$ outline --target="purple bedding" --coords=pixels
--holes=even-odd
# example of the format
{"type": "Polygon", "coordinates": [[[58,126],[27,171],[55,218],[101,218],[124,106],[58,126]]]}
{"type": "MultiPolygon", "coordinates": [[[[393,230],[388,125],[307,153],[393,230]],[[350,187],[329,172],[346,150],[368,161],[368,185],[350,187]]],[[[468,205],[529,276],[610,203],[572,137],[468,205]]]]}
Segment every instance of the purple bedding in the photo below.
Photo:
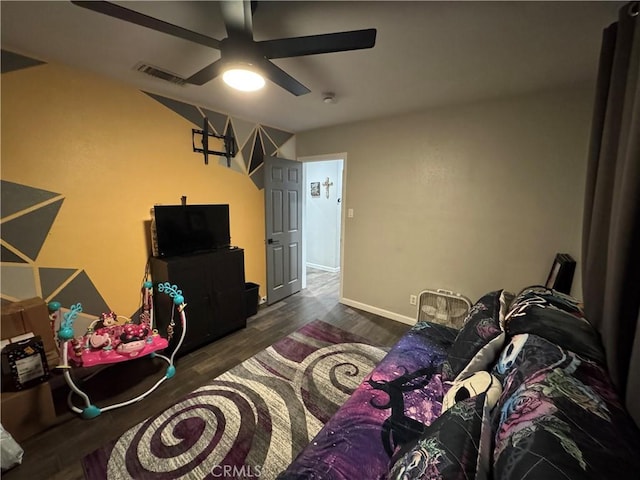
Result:
{"type": "Polygon", "coordinates": [[[341,408],[325,425],[311,443],[277,479],[284,480],[321,478],[353,480],[359,478],[374,479],[385,478],[389,469],[389,462],[396,448],[418,437],[440,414],[444,392],[440,371],[448,350],[456,337],[458,330],[427,322],[420,322],[410,330],[364,380],[341,408]]]}
{"type": "Polygon", "coordinates": [[[507,303],[501,291],[487,293],[474,305],[460,331],[428,322],[419,323],[406,333],[311,442],[278,478],[282,480],[322,479],[367,480],[394,478],[405,480],[516,479],[538,480],[565,479],[637,478],[640,467],[640,432],[624,408],[607,373],[604,354],[598,333],[585,317],[577,300],[544,287],[532,286],[507,303]],[[489,397],[487,392],[459,387],[473,372],[485,374],[503,386],[495,407],[487,405],[480,396],[489,397]],[[453,407],[441,414],[443,398],[449,389],[455,399],[453,407]]]}

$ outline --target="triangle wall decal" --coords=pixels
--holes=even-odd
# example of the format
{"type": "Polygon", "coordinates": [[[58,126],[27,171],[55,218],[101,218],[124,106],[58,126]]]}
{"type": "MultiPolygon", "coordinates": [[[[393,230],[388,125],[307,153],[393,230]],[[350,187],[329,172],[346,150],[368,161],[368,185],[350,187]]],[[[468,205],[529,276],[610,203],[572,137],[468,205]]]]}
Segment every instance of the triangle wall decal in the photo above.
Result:
{"type": "Polygon", "coordinates": [[[6,73],[39,65],[46,63],[44,62],[9,51],[2,49],[0,57],[1,65],[1,73],[6,73]]]}
{"type": "Polygon", "coordinates": [[[254,147],[255,137],[255,133],[250,139],[250,140],[245,143],[242,149],[242,153],[245,163],[247,172],[249,172],[251,162],[252,152],[254,147]]]}
{"type": "Polygon", "coordinates": [[[2,295],[18,299],[27,299],[32,298],[38,295],[36,285],[34,268],[30,266],[14,264],[16,265],[3,265],[0,271],[0,282],[2,295]]]}
{"type": "Polygon", "coordinates": [[[264,164],[260,166],[251,173],[250,177],[253,182],[259,190],[265,189],[264,188],[265,184],[264,177],[264,164]]]}
{"type": "Polygon", "coordinates": [[[43,298],[47,298],[65,282],[71,276],[78,271],[77,269],[63,268],[40,268],[39,270],[40,282],[43,298]]]}
{"type": "Polygon", "coordinates": [[[261,137],[263,141],[265,153],[273,151],[273,152],[277,151],[278,147],[279,146],[275,145],[268,135],[267,135],[262,127],[261,126],[260,131],[261,137]]]}
{"type": "Polygon", "coordinates": [[[249,170],[250,174],[264,162],[264,153],[263,144],[261,138],[259,130],[256,134],[256,136],[253,151],[252,150],[251,162],[249,170]]]}
{"type": "Polygon", "coordinates": [[[230,120],[233,125],[237,140],[239,145],[243,146],[253,137],[253,133],[256,128],[256,124],[243,120],[231,116],[230,120]]]}
{"type": "Polygon", "coordinates": [[[50,300],[58,301],[66,308],[76,303],[80,302],[83,307],[83,313],[96,316],[110,311],[109,307],[92,282],[84,270],[72,280],[72,281],[50,300]]]}
{"type": "Polygon", "coordinates": [[[3,245],[2,244],[0,252],[0,261],[10,263],[28,263],[27,261],[20,257],[10,250],[3,245]]]}
{"type": "Polygon", "coordinates": [[[192,123],[196,125],[200,128],[202,128],[203,117],[199,110],[195,106],[158,95],[142,91],[147,95],[192,123]]]}
{"type": "Polygon", "coordinates": [[[64,199],[61,199],[38,209],[9,221],[2,224],[1,238],[34,261],[36,259],[43,245],[49,231],[58,213],[64,199]]]}
{"type": "Polygon", "coordinates": [[[272,127],[262,126],[264,130],[273,142],[278,148],[280,147],[295,134],[283,131],[272,127]]]}
{"type": "Polygon", "coordinates": [[[227,124],[228,116],[221,113],[210,110],[209,109],[201,108],[202,111],[208,119],[216,134],[222,135],[225,130],[227,124]]]}
{"type": "Polygon", "coordinates": [[[61,195],[61,194],[24,185],[3,180],[0,183],[0,214],[2,218],[6,217],[61,195]]]}

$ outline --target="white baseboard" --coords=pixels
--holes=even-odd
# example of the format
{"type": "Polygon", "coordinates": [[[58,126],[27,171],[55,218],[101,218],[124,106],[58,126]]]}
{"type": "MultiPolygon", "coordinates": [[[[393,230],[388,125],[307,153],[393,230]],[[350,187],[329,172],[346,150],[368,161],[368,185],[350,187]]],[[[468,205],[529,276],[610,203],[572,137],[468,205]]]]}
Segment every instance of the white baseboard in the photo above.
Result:
{"type": "Polygon", "coordinates": [[[411,325],[415,325],[417,319],[402,315],[389,311],[375,307],[366,304],[342,297],[340,299],[340,303],[352,307],[387,318],[404,324],[411,325]]]}
{"type": "Polygon", "coordinates": [[[312,268],[316,269],[333,273],[335,273],[340,271],[340,267],[330,267],[326,266],[307,262],[306,265],[307,268],[312,268]]]}

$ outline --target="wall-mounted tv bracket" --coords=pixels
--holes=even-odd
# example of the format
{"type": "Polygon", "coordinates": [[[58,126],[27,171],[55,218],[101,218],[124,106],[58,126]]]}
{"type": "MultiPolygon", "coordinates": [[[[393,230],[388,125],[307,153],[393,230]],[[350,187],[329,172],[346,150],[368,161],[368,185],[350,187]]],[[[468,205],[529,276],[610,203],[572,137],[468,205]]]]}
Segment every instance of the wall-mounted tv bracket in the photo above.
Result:
{"type": "Polygon", "coordinates": [[[199,153],[203,154],[205,165],[208,165],[208,157],[210,154],[227,157],[227,166],[230,167],[231,163],[231,158],[235,157],[236,153],[235,148],[235,140],[232,134],[218,135],[209,131],[208,122],[208,118],[204,117],[202,130],[192,129],[192,139],[193,151],[199,153]],[[224,141],[224,145],[225,151],[223,152],[208,149],[209,137],[221,139],[224,141]],[[195,136],[200,134],[202,138],[201,144],[202,148],[196,147],[195,136]]]}

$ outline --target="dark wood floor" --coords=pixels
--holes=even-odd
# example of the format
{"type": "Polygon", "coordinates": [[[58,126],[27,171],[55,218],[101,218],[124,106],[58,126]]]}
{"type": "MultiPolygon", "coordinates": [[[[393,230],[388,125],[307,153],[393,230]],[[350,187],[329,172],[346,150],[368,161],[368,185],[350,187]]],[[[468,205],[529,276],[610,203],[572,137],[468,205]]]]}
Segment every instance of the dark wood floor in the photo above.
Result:
{"type": "MultiPolygon", "coordinates": [[[[46,479],[72,480],[84,478],[80,461],[82,457],[125,432],[130,427],[168,407],[180,398],[307,323],[317,319],[333,324],[381,345],[391,346],[409,329],[407,325],[339,304],[339,274],[309,269],[307,288],[274,305],[261,307],[256,315],[248,319],[246,328],[179,358],[176,365],[176,376],[164,383],[146,399],[133,405],[105,412],[93,420],[84,420],[69,412],[60,399],[66,385],[56,389],[59,425],[21,443],[25,451],[22,465],[2,475],[7,480],[27,479],[31,480],[46,479]]],[[[92,380],[109,385],[111,398],[105,404],[91,398],[98,406],[133,398],[137,392],[143,392],[158,379],[166,368],[166,364],[157,359],[145,358],[110,367],[92,380]]]]}

